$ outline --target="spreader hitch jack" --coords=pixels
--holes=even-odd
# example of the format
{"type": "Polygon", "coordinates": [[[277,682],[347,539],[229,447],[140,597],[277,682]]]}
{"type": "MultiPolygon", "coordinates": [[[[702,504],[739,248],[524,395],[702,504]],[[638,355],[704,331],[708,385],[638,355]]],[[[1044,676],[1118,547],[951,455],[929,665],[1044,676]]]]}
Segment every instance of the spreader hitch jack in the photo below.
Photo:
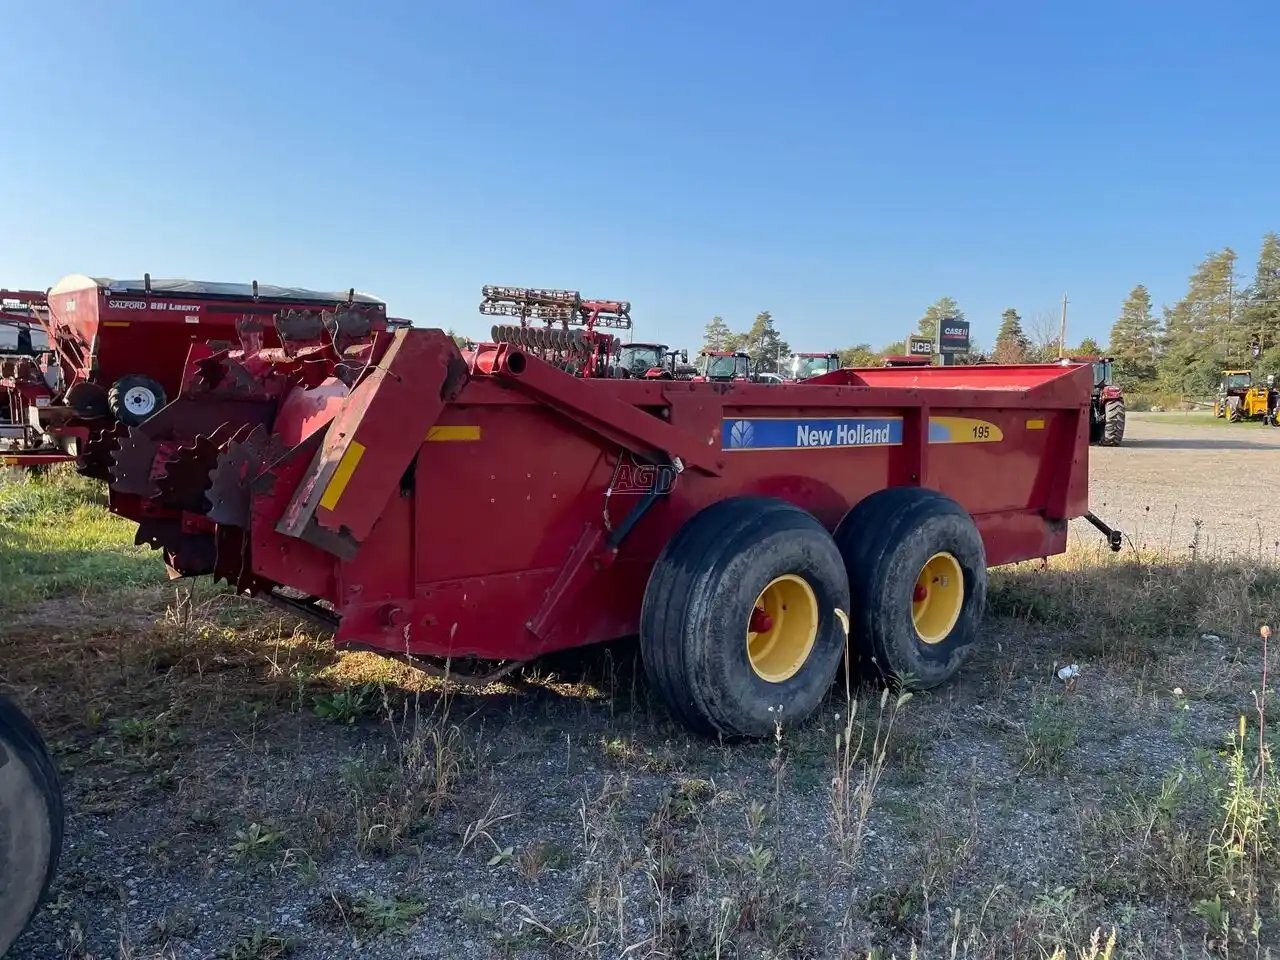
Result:
{"type": "Polygon", "coordinates": [[[1083,516],[1089,522],[1107,538],[1110,548],[1114,552],[1120,552],[1122,545],[1123,535],[1121,531],[1110,526],[1090,511],[1083,516]]]}

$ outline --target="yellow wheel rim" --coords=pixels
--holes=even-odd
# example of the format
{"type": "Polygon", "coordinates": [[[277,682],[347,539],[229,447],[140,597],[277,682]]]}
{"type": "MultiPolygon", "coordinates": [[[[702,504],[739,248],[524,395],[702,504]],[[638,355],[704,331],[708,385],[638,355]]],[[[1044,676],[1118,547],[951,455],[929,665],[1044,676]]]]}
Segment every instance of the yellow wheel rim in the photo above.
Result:
{"type": "Polygon", "coordinates": [[[915,628],[921,640],[928,644],[942,643],[948,637],[958,620],[964,604],[964,575],[959,563],[951,553],[939,552],[930,557],[919,572],[915,583],[912,601],[912,616],[915,628]]]}
{"type": "Polygon", "coordinates": [[[797,575],[787,574],[774,579],[761,591],[749,616],[746,635],[747,654],[752,668],[758,676],[769,682],[780,683],[795,675],[805,663],[815,643],[819,621],[817,597],[809,583],[797,575]]]}

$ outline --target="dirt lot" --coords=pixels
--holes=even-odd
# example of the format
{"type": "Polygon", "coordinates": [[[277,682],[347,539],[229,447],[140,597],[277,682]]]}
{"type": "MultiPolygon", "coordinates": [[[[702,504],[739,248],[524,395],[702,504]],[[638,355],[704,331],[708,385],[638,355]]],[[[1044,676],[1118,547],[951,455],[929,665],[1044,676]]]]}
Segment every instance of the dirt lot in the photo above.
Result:
{"type": "Polygon", "coordinates": [[[337,656],[299,624],[200,585],[193,595],[154,584],[159,565],[125,545],[131,532],[97,516],[92,493],[79,492],[77,541],[54,542],[65,491],[0,485],[0,572],[49,596],[36,604],[1,589],[0,686],[27,706],[47,733],[67,780],[70,823],[62,870],[50,904],[14,952],[30,958],[647,957],[1097,957],[1115,937],[1114,957],[1258,956],[1280,944],[1280,798],[1271,775],[1258,776],[1258,696],[1273,695],[1280,657],[1258,641],[1258,624],[1280,621],[1280,579],[1266,482],[1280,468],[1280,431],[1134,415],[1126,447],[1094,451],[1094,508],[1150,550],[1111,557],[1087,527],[1067,559],[993,573],[988,636],[957,684],[910,696],[848,678],[813,722],[761,744],[725,745],[689,737],[648,693],[628,644],[549,664],[483,691],[448,692],[422,675],[367,655],[337,656]],[[1079,676],[1063,683],[1056,671],[1074,663],[1079,676]]]}
{"type": "Polygon", "coordinates": [[[1118,448],[1091,447],[1091,498],[1094,512],[1121,528],[1146,547],[1182,549],[1193,545],[1209,554],[1237,553],[1254,558],[1280,559],[1280,429],[1254,424],[1227,424],[1206,414],[1129,414],[1124,445],[1118,448]]]}

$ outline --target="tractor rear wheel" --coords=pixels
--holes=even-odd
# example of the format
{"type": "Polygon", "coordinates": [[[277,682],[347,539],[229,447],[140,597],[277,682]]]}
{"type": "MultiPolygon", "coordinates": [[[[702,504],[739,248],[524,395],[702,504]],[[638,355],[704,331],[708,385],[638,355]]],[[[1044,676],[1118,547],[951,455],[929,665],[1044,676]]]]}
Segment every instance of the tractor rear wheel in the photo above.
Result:
{"type": "Polygon", "coordinates": [[[1105,406],[1101,446],[1119,446],[1123,439],[1125,428],[1125,403],[1121,400],[1113,400],[1105,406]]]}
{"type": "Polygon", "coordinates": [[[1091,409],[1089,431],[1089,444],[1096,444],[1102,441],[1104,434],[1105,421],[1094,416],[1091,409]]]}
{"type": "Polygon", "coordinates": [[[43,741],[29,720],[7,699],[0,697],[0,955],[4,954],[21,933],[45,896],[55,871],[61,847],[63,824],[62,796],[57,774],[43,741]]]}
{"type": "Polygon", "coordinates": [[[933,688],[953,678],[968,657],[986,603],[987,573],[984,545],[972,518],[957,502],[937,492],[921,488],[903,487],[878,491],[857,504],[840,523],[834,536],[847,568],[852,608],[850,639],[855,652],[885,676],[918,688],[933,688]]]}
{"type": "Polygon", "coordinates": [[[1237,396],[1228,397],[1227,404],[1227,410],[1226,417],[1229,422],[1237,422],[1241,421],[1243,415],[1241,398],[1237,396]]]}
{"type": "Polygon", "coordinates": [[[693,516],[670,540],[654,566],[644,595],[639,638],[647,676],[681,722],[697,732],[728,737],[757,737],[772,734],[778,724],[790,725],[806,718],[827,694],[846,649],[846,639],[836,611],[849,611],[847,576],[833,538],[812,515],[788,503],[768,498],[744,497],[721,500],[693,516]]]}
{"type": "Polygon", "coordinates": [[[138,426],[164,406],[167,401],[164,389],[159,382],[148,376],[137,374],[123,376],[113,384],[108,394],[108,405],[111,413],[119,421],[129,426],[138,426]]]}

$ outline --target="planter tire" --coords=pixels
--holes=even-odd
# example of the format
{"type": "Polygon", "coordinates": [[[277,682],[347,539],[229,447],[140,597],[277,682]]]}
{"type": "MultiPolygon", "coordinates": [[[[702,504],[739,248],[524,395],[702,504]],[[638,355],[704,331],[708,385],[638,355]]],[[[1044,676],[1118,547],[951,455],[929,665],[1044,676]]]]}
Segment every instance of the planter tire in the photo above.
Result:
{"type": "Polygon", "coordinates": [[[108,393],[108,406],[111,413],[117,420],[129,426],[136,426],[142,423],[164,406],[167,401],[164,389],[158,381],[144,375],[133,374],[122,377],[113,384],[108,393]]]}

